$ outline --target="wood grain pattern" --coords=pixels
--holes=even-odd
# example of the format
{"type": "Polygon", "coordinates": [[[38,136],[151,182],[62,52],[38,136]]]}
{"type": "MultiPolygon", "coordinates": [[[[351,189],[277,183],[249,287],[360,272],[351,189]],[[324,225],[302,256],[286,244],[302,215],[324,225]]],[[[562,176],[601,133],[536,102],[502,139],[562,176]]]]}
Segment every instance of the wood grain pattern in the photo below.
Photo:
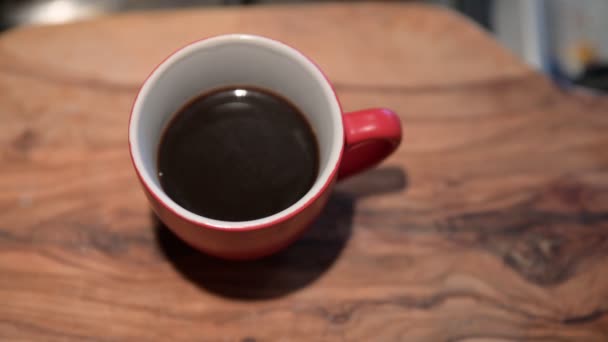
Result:
{"type": "Polygon", "coordinates": [[[607,341],[608,332],[608,99],[564,92],[525,66],[472,24],[443,9],[417,5],[381,4],[346,4],[140,13],[62,26],[24,28],[0,36],[0,340],[57,340],[310,341],[607,341]],[[228,32],[258,33],[286,41],[317,60],[333,81],[346,111],[380,104],[395,110],[403,117],[405,137],[403,146],[378,169],[340,185],[324,214],[309,232],[289,249],[270,258],[244,264],[213,260],[186,247],[153,218],[131,168],[126,142],[128,113],[137,88],[152,67],[172,50],[199,37],[228,32]]]}

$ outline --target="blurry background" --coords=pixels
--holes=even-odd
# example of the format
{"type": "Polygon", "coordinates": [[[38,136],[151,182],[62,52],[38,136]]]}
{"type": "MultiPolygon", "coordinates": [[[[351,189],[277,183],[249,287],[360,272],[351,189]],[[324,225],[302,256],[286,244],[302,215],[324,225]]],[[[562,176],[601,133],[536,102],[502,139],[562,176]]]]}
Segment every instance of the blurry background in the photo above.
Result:
{"type": "MultiPolygon", "coordinates": [[[[566,86],[577,85],[601,91],[608,91],[608,34],[602,34],[608,31],[608,0],[417,0],[452,8],[471,18],[493,34],[508,48],[538,70],[544,72],[560,84],[566,86]]],[[[223,6],[268,4],[304,2],[303,0],[103,0],[0,0],[0,31],[22,25],[56,24],[85,19],[115,12],[172,8],[184,8],[202,6],[223,6]]]]}

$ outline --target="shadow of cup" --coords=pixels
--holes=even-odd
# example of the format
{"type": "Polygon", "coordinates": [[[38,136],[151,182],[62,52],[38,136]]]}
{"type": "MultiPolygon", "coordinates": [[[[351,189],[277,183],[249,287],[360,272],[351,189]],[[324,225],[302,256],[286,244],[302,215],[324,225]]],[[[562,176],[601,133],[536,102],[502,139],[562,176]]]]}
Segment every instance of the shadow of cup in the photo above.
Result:
{"type": "Polygon", "coordinates": [[[257,300],[274,298],[283,296],[312,283],[330,268],[340,255],[351,235],[355,203],[358,198],[405,190],[407,186],[407,178],[404,171],[397,167],[385,167],[372,170],[351,178],[339,184],[330,198],[324,211],[303,236],[287,248],[273,255],[261,259],[246,261],[231,261],[220,259],[201,253],[180,240],[153,214],[158,245],[166,258],[183,277],[202,289],[221,296],[245,300],[257,300]]]}

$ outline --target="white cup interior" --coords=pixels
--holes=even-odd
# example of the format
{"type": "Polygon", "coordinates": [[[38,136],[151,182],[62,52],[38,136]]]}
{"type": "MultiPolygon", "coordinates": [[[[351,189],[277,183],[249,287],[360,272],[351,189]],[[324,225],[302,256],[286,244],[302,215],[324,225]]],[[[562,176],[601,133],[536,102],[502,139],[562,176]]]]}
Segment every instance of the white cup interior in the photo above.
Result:
{"type": "Polygon", "coordinates": [[[246,228],[272,222],[296,211],[322,190],[337,165],[343,143],[343,131],[340,107],[330,85],[321,72],[313,63],[296,50],[276,41],[258,36],[244,35],[224,35],[196,42],[185,47],[172,55],[153,71],[142,87],[135,101],[131,118],[129,133],[129,142],[135,166],[150,191],[174,211],[192,221],[223,228],[246,228]],[[174,114],[190,99],[212,89],[234,85],[247,85],[265,88],[288,99],[301,110],[311,125],[318,140],[320,162],[319,174],[311,189],[296,203],[284,210],[271,216],[249,221],[239,222],[221,221],[208,218],[192,213],[181,207],[163,192],[157,174],[157,151],[160,138],[166,125],[174,114]]]}

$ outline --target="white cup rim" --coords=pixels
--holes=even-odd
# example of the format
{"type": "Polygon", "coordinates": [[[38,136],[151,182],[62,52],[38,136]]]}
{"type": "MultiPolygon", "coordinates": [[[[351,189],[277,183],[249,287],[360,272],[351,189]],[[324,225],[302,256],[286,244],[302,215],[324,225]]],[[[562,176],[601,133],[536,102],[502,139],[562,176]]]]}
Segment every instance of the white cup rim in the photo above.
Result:
{"type": "Polygon", "coordinates": [[[327,77],[315,63],[298,50],[286,44],[273,39],[247,34],[228,34],[205,38],[188,44],[172,53],[156,66],[143,83],[134,101],[129,121],[129,148],[133,165],[141,182],[148,192],[156,201],[174,214],[196,225],[212,229],[236,231],[253,230],[272,226],[289,219],[299,213],[313,203],[323,194],[336,178],[342,155],[344,143],[344,136],[342,120],[342,110],[336,94],[327,77]],[[171,199],[156,182],[152,181],[152,176],[156,171],[147,170],[137,141],[139,133],[136,123],[142,118],[142,105],[150,88],[167,69],[175,62],[197,50],[240,41],[255,44],[278,50],[302,65],[311,74],[321,87],[330,104],[330,114],[336,128],[333,132],[333,137],[329,160],[326,164],[331,166],[326,168],[317,178],[312,188],[299,200],[288,208],[269,216],[249,221],[225,221],[213,219],[196,214],[182,207],[171,199]]]}

